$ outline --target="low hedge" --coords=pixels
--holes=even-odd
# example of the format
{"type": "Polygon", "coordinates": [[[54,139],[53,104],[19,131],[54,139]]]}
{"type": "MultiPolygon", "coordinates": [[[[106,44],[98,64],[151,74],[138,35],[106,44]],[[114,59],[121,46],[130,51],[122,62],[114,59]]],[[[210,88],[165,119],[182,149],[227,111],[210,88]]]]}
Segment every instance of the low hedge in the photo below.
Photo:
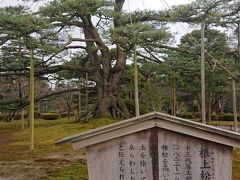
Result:
{"type": "Polygon", "coordinates": [[[233,121],[234,119],[234,115],[232,114],[223,114],[223,121],[233,121]]]}
{"type": "MultiPolygon", "coordinates": [[[[61,116],[57,113],[42,113],[42,114],[38,112],[34,112],[34,118],[41,118],[46,119],[44,118],[49,119],[55,119],[59,118],[61,116]],[[56,117],[57,115],[57,118],[56,117]]],[[[21,120],[21,114],[14,114],[12,117],[13,120],[21,120]]],[[[9,115],[0,115],[0,120],[6,120],[10,118],[9,115]]],[[[25,119],[28,119],[29,115],[28,113],[25,113],[24,116],[25,119]]]]}
{"type": "Polygon", "coordinates": [[[186,113],[181,113],[177,114],[177,117],[180,117],[186,119],[193,119],[194,118],[194,114],[190,112],[184,112],[186,113]]]}
{"type": "MultiPolygon", "coordinates": [[[[65,118],[69,116],[68,112],[64,112],[60,114],[62,118],[65,118]]],[[[74,113],[70,113],[70,116],[74,116],[74,113]]]]}
{"type": "MultiPolygon", "coordinates": [[[[234,121],[234,115],[232,114],[227,113],[223,114],[212,114],[211,116],[211,120],[214,121],[234,121]]],[[[188,112],[184,112],[186,113],[178,114],[177,115],[177,116],[183,118],[188,119],[192,119],[201,118],[201,113],[196,113],[188,112]]],[[[239,122],[240,120],[240,116],[239,114],[237,118],[238,120],[239,122]]]]}
{"type": "Polygon", "coordinates": [[[62,113],[61,112],[61,117],[64,118],[68,117],[68,113],[66,112],[62,113]]]}
{"type": "Polygon", "coordinates": [[[220,115],[214,114],[211,115],[211,120],[214,120],[212,121],[217,120],[218,120],[219,116],[220,115]]]}
{"type": "Polygon", "coordinates": [[[202,116],[203,115],[199,112],[195,112],[197,113],[193,113],[194,117],[197,118],[201,118],[202,116]]]}
{"type": "Polygon", "coordinates": [[[59,118],[60,118],[60,114],[56,113],[42,113],[41,116],[42,119],[49,120],[55,120],[59,118]]]}
{"type": "MultiPolygon", "coordinates": [[[[213,114],[211,115],[211,119],[214,121],[234,121],[234,114],[228,114],[230,113],[226,114],[213,114]]],[[[240,120],[240,115],[239,116],[238,114],[237,119],[240,120]]]]}

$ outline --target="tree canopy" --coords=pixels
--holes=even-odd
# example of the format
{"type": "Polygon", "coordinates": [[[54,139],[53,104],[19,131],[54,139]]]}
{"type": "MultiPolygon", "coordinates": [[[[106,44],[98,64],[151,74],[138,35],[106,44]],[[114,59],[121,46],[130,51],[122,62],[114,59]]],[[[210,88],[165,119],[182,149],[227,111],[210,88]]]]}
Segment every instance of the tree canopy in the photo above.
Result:
{"type": "MultiPolygon", "coordinates": [[[[165,92],[172,84],[172,78],[177,80],[177,88],[183,98],[186,94],[192,97],[184,100],[187,104],[199,96],[199,78],[200,36],[199,25],[204,21],[207,25],[205,30],[206,34],[206,59],[208,91],[212,95],[221,94],[225,91],[223,87],[227,86],[226,70],[238,76],[236,61],[237,47],[230,45],[227,33],[223,32],[220,27],[230,33],[239,31],[236,25],[239,21],[240,2],[233,0],[228,1],[220,0],[195,1],[186,5],[175,6],[168,10],[154,11],[150,10],[129,12],[123,9],[125,0],[53,0],[46,3],[35,12],[23,6],[0,8],[0,80],[3,84],[1,88],[1,110],[17,110],[27,105],[28,93],[23,93],[22,89],[29,76],[29,50],[34,48],[35,64],[36,71],[35,73],[36,81],[42,82],[49,90],[35,98],[42,99],[57,91],[54,84],[61,83],[60,81],[79,82],[79,86],[70,86],[77,91],[82,86],[88,85],[85,89],[94,88],[91,95],[97,101],[90,101],[95,104],[92,109],[96,116],[113,117],[130,117],[132,112],[129,99],[134,98],[131,91],[132,81],[131,72],[132,68],[131,63],[134,45],[136,46],[139,58],[140,78],[140,96],[143,109],[152,110],[166,110],[169,105],[169,95],[165,92]],[[169,24],[180,22],[187,23],[195,29],[182,37],[179,46],[173,44],[174,35],[169,31],[169,24]],[[18,97],[11,97],[11,92],[18,81],[18,92],[22,91],[18,97]],[[26,102],[19,104],[19,100],[26,102]],[[86,79],[89,83],[83,83],[86,79]]],[[[237,34],[232,34],[235,38],[237,34]]]]}

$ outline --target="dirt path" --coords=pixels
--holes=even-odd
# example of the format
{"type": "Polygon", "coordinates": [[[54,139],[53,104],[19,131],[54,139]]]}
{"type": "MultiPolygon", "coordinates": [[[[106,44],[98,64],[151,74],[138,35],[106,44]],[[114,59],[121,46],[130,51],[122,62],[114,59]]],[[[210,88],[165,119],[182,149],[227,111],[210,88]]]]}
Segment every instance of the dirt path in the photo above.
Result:
{"type": "Polygon", "coordinates": [[[75,154],[67,154],[67,155],[63,153],[54,153],[42,159],[29,160],[7,161],[0,161],[0,180],[42,180],[47,179],[48,175],[52,172],[64,167],[75,163],[83,159],[86,159],[86,156],[80,154],[76,156],[75,154]]]}
{"type": "MultiPolygon", "coordinates": [[[[79,160],[86,159],[85,155],[81,152],[75,152],[70,148],[65,151],[44,153],[44,155],[31,158],[25,159],[27,153],[29,153],[28,147],[14,146],[10,143],[16,142],[17,138],[13,133],[13,131],[10,127],[5,129],[1,128],[0,131],[0,180],[42,180],[47,179],[49,173],[53,172],[57,170],[66,166],[69,166],[79,161],[79,160]]],[[[38,154],[38,150],[36,150],[35,154],[38,154]]]]}
{"type": "Polygon", "coordinates": [[[8,133],[10,133],[8,129],[7,130],[1,129],[0,130],[0,149],[3,149],[1,148],[7,145],[11,142],[12,138],[11,139],[11,134],[8,133]]]}

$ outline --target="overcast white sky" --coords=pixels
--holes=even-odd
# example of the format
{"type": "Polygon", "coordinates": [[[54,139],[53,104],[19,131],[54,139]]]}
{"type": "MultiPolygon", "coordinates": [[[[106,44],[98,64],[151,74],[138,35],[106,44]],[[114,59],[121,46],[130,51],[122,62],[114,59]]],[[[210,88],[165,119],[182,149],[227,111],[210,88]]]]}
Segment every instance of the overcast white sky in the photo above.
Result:
{"type": "Polygon", "coordinates": [[[155,10],[160,9],[166,9],[170,7],[176,5],[185,4],[195,1],[193,0],[126,0],[124,8],[132,10],[137,9],[143,10],[146,9],[151,9],[155,10]]]}
{"type": "MultiPolygon", "coordinates": [[[[133,9],[139,9],[144,10],[145,8],[148,9],[165,9],[166,7],[176,5],[189,3],[195,1],[193,0],[126,0],[125,4],[125,8],[129,9],[130,6],[131,11],[133,9]],[[129,4],[129,7],[128,6],[129,4]]],[[[22,1],[20,0],[0,0],[0,5],[3,6],[8,6],[14,4],[18,4],[22,1]]],[[[28,5],[33,6],[35,6],[33,5],[38,3],[27,2],[24,2],[28,5]]]]}
{"type": "MultiPolygon", "coordinates": [[[[132,11],[137,9],[142,10],[161,10],[159,9],[164,10],[169,9],[170,7],[179,5],[183,4],[187,4],[196,1],[194,0],[126,0],[126,1],[124,5],[124,9],[125,9],[128,11],[132,11]]],[[[169,26],[171,30],[171,31],[175,37],[176,43],[178,44],[181,37],[182,36],[192,30],[190,29],[189,29],[188,25],[184,23],[176,23],[169,26]]]]}
{"type": "MultiPolygon", "coordinates": [[[[195,0],[126,0],[125,4],[124,5],[124,9],[127,11],[131,11],[139,9],[140,10],[164,10],[168,9],[172,6],[190,3],[194,1],[195,0]]],[[[182,23],[178,23],[178,24],[171,25],[170,28],[172,33],[175,34],[176,43],[178,43],[181,36],[189,32],[189,29],[187,25],[182,23]]],[[[0,0],[0,7],[8,6],[13,5],[23,4],[23,2],[20,0],[0,0]]],[[[42,4],[43,2],[39,2],[39,1],[34,3],[32,2],[24,2],[24,4],[28,6],[28,7],[32,7],[32,9],[36,10],[38,6],[42,4]]],[[[50,0],[44,0],[44,2],[49,1],[50,0]]]]}

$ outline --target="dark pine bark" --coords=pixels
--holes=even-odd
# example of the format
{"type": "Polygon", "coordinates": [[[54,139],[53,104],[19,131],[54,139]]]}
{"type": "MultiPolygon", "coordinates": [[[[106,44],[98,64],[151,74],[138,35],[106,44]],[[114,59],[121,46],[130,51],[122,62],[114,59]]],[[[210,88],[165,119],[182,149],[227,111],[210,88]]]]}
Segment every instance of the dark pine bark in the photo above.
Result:
{"type": "Polygon", "coordinates": [[[98,112],[99,116],[104,117],[122,117],[126,118],[130,115],[129,114],[128,110],[125,104],[121,99],[120,97],[121,89],[121,78],[124,71],[124,67],[126,60],[126,53],[119,49],[118,52],[118,63],[114,66],[116,67],[112,68],[108,66],[104,68],[108,68],[111,70],[110,73],[105,72],[105,74],[101,75],[97,85],[98,93],[98,112]]]}
{"type": "MultiPolygon", "coordinates": [[[[125,104],[120,98],[120,94],[121,88],[120,89],[121,82],[121,78],[123,74],[126,62],[127,57],[127,53],[121,48],[117,46],[117,52],[115,58],[116,62],[114,66],[112,65],[110,51],[109,47],[103,42],[96,28],[93,24],[91,20],[91,16],[85,15],[81,16],[83,26],[84,34],[86,39],[95,39],[95,42],[89,41],[86,42],[86,48],[92,67],[94,67],[93,77],[96,83],[98,94],[97,115],[101,117],[115,117],[128,118],[129,114],[128,110],[125,104]]],[[[124,0],[115,0],[115,11],[120,12],[122,11],[123,3],[124,5],[124,0]]],[[[114,19],[114,26],[117,27],[121,25],[121,17],[120,15],[114,19]]]]}

